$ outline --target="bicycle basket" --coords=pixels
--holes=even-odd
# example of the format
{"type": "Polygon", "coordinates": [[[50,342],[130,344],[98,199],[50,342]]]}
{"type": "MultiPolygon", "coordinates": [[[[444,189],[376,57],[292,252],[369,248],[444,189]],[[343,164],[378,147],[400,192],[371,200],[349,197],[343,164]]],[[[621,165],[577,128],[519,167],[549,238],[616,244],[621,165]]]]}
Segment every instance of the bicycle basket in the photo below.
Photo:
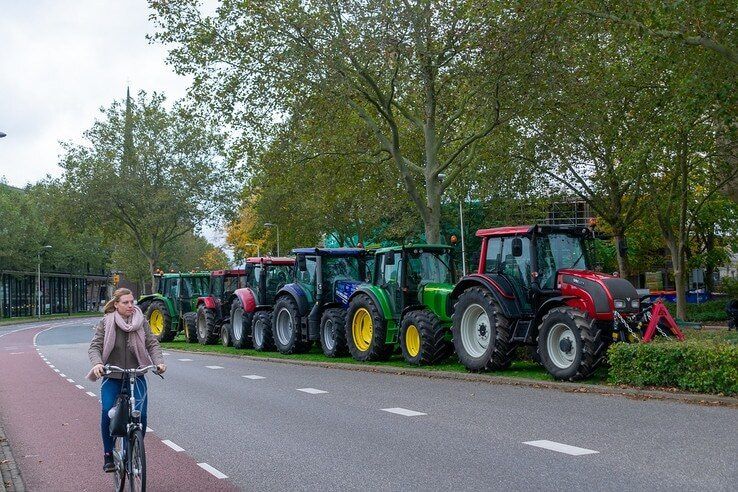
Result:
{"type": "Polygon", "coordinates": [[[123,395],[119,395],[116,400],[110,420],[109,430],[112,437],[121,437],[126,435],[127,425],[129,418],[129,407],[128,400],[123,395]]]}

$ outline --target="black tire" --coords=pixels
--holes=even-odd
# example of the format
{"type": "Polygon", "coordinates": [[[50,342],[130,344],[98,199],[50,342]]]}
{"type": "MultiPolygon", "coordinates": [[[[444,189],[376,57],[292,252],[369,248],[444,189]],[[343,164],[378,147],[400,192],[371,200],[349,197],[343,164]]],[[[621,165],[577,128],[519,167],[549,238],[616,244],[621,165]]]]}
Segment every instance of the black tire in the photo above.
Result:
{"type": "Polygon", "coordinates": [[[221,344],[225,347],[232,347],[232,332],[230,323],[226,323],[221,326],[220,333],[220,338],[221,344]]]}
{"type": "Polygon", "coordinates": [[[492,294],[486,289],[482,287],[471,287],[461,293],[454,307],[452,331],[454,347],[460,361],[469,371],[478,372],[508,368],[511,362],[510,346],[509,319],[502,314],[500,306],[492,294]],[[478,341],[468,334],[462,325],[466,323],[471,323],[471,318],[465,318],[464,313],[468,317],[479,311],[481,307],[489,322],[490,326],[479,324],[477,328],[478,332],[478,341]],[[486,340],[487,346],[482,344],[486,340]]]}
{"type": "Polygon", "coordinates": [[[337,357],[346,355],[348,351],[346,340],[346,331],[345,327],[346,321],[346,311],[341,308],[332,308],[326,310],[321,318],[320,327],[320,341],[323,352],[327,357],[337,357]]]}
{"type": "Polygon", "coordinates": [[[386,336],[386,321],[382,313],[379,308],[368,295],[363,294],[359,294],[351,300],[346,315],[346,339],[349,350],[353,358],[359,361],[376,361],[387,360],[391,355],[395,347],[394,344],[385,344],[386,336]],[[361,342],[354,339],[353,327],[357,314],[363,309],[368,311],[371,321],[371,339],[361,342]],[[367,348],[363,350],[357,343],[368,344],[367,348]]]}
{"type": "Polygon", "coordinates": [[[297,304],[290,296],[286,295],[279,298],[275,304],[272,313],[272,332],[274,343],[278,351],[283,354],[303,353],[309,350],[311,344],[301,340],[301,334],[302,318],[299,313],[297,304]]]}
{"type": "Polygon", "coordinates": [[[197,314],[197,336],[199,344],[208,345],[216,343],[220,334],[215,322],[215,311],[207,308],[202,304],[198,307],[197,314]]]}
{"type": "Polygon", "coordinates": [[[253,312],[246,312],[240,299],[236,298],[232,303],[230,316],[231,324],[232,343],[233,347],[240,349],[250,348],[251,343],[251,333],[254,314],[253,312]],[[236,325],[239,319],[241,320],[240,327],[236,325]]]}
{"type": "Polygon", "coordinates": [[[253,348],[258,351],[273,351],[275,348],[272,331],[272,311],[257,311],[254,315],[252,323],[252,334],[253,348]]]}
{"type": "Polygon", "coordinates": [[[151,302],[147,300],[138,305],[138,306],[142,313],[146,314],[146,313],[151,302]]]}
{"type": "Polygon", "coordinates": [[[151,317],[156,312],[160,313],[160,314],[163,319],[163,323],[161,331],[157,334],[153,333],[160,342],[167,342],[171,341],[175,338],[176,334],[175,330],[173,328],[172,318],[168,308],[164,302],[160,300],[154,300],[149,305],[146,312],[146,318],[151,326],[151,317]]]}
{"type": "Polygon", "coordinates": [[[557,307],[548,312],[542,319],[538,332],[538,351],[543,365],[555,379],[574,381],[583,379],[590,376],[600,361],[605,344],[602,339],[602,331],[598,324],[589,319],[586,314],[576,309],[568,307],[557,307]]]}
{"type": "MultiPolygon", "coordinates": [[[[124,492],[126,481],[126,465],[125,460],[116,461],[114,457],[114,464],[116,465],[116,469],[113,473],[114,485],[116,492],[124,492]]],[[[122,455],[123,445],[123,437],[116,437],[114,443],[114,453],[120,456],[122,455]]]]}
{"type": "Polygon", "coordinates": [[[435,314],[425,308],[407,313],[402,320],[399,338],[402,355],[408,363],[415,365],[428,365],[436,363],[449,355],[448,348],[448,343],[445,339],[446,329],[435,314]],[[414,326],[419,337],[419,343],[417,347],[408,347],[408,332],[414,326]]]}
{"type": "Polygon", "coordinates": [[[146,488],[146,460],[144,443],[143,438],[143,431],[137,429],[131,436],[129,444],[130,451],[128,455],[131,462],[131,470],[136,469],[140,470],[140,474],[132,476],[128,476],[129,492],[145,492],[146,488]]]}
{"type": "Polygon", "coordinates": [[[190,312],[184,314],[184,332],[185,338],[188,343],[198,343],[197,330],[197,312],[190,312]]]}

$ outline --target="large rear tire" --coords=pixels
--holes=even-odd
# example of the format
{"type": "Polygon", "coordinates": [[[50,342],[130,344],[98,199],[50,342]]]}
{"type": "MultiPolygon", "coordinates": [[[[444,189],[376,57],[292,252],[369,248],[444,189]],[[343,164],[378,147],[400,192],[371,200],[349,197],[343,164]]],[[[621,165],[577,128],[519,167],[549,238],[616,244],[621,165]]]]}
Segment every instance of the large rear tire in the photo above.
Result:
{"type": "Polygon", "coordinates": [[[359,361],[374,361],[387,360],[392,353],[395,345],[385,344],[387,325],[383,315],[379,308],[368,295],[360,294],[351,300],[346,316],[347,321],[345,325],[347,344],[352,357],[359,361]]]}
{"type": "Polygon", "coordinates": [[[597,324],[588,318],[585,313],[571,307],[557,307],[548,312],[543,318],[539,329],[538,342],[538,351],[543,365],[555,379],[574,381],[583,379],[590,376],[600,361],[603,350],[602,331],[597,324]]]}
{"type": "Polygon", "coordinates": [[[448,343],[445,339],[446,329],[435,314],[425,308],[407,313],[402,321],[399,339],[403,356],[408,363],[415,365],[428,365],[436,363],[449,355],[448,348],[448,343]]]}
{"type": "Polygon", "coordinates": [[[232,303],[230,319],[231,321],[232,343],[234,348],[243,349],[248,348],[251,343],[252,328],[252,324],[254,316],[254,312],[246,312],[240,299],[236,298],[232,303]]]}
{"type": "Polygon", "coordinates": [[[207,308],[202,304],[198,307],[197,316],[197,335],[199,344],[210,345],[216,343],[220,334],[215,322],[215,311],[207,308]]]}
{"type": "Polygon", "coordinates": [[[276,347],[279,352],[283,354],[302,353],[308,351],[311,344],[301,341],[301,329],[302,323],[297,304],[290,296],[282,296],[277,301],[273,309],[272,326],[272,331],[276,347]]]}
{"type": "Polygon", "coordinates": [[[185,338],[188,343],[198,343],[197,328],[197,312],[190,312],[184,314],[184,332],[185,338]]]}
{"type": "Polygon", "coordinates": [[[346,331],[345,327],[346,319],[346,311],[341,308],[332,308],[326,310],[323,314],[320,325],[320,340],[323,353],[328,357],[337,357],[345,355],[349,352],[346,341],[346,331]]]}
{"type": "Polygon", "coordinates": [[[275,348],[272,331],[272,311],[257,311],[254,315],[252,323],[253,337],[252,337],[254,349],[258,351],[273,351],[275,348]]]}
{"type": "Polygon", "coordinates": [[[164,302],[160,300],[153,300],[150,304],[146,312],[146,317],[152,332],[160,342],[167,342],[173,340],[177,334],[173,329],[172,317],[171,316],[169,310],[164,302]]]}
{"type": "Polygon", "coordinates": [[[499,305],[491,293],[483,287],[471,287],[463,292],[459,297],[454,307],[453,322],[452,330],[454,347],[460,361],[469,371],[477,372],[508,368],[511,362],[510,347],[509,321],[502,313],[499,305]]]}

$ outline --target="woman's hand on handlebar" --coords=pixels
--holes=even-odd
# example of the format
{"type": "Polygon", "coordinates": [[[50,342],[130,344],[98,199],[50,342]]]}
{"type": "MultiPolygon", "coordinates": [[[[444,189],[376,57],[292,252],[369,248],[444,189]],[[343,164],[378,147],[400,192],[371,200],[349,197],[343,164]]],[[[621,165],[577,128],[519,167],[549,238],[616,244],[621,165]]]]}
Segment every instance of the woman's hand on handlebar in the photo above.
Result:
{"type": "Polygon", "coordinates": [[[105,373],[105,368],[103,364],[96,364],[92,369],[93,374],[98,378],[102,377],[105,373]]]}
{"type": "Polygon", "coordinates": [[[161,375],[162,374],[166,371],[166,365],[164,364],[160,364],[156,366],[156,370],[157,374],[161,375]]]}

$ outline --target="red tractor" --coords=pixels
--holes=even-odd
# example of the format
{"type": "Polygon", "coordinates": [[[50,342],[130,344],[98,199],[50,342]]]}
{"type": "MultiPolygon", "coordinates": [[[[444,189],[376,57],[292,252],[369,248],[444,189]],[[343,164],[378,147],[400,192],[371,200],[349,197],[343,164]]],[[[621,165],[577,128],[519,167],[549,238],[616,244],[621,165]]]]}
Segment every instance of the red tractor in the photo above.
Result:
{"type": "MultiPolygon", "coordinates": [[[[558,379],[574,381],[588,377],[602,360],[609,344],[615,341],[637,338],[642,332],[643,319],[639,295],[633,285],[625,279],[592,271],[590,249],[594,236],[591,229],[569,226],[538,225],[494,228],[477,231],[477,236],[483,239],[478,271],[461,279],[452,292],[450,302],[453,306],[453,342],[460,361],[472,372],[509,367],[516,347],[523,345],[535,347],[539,360],[552,376],[558,379]]],[[[648,334],[653,332],[649,324],[648,334]]]]}
{"type": "Polygon", "coordinates": [[[226,337],[225,344],[229,343],[227,338],[229,330],[222,331],[223,326],[230,322],[231,305],[237,297],[236,291],[246,286],[249,273],[253,269],[253,265],[247,265],[247,269],[213,271],[211,274],[208,295],[197,298],[196,325],[197,341],[202,344],[213,344],[222,336],[226,337]]]}

